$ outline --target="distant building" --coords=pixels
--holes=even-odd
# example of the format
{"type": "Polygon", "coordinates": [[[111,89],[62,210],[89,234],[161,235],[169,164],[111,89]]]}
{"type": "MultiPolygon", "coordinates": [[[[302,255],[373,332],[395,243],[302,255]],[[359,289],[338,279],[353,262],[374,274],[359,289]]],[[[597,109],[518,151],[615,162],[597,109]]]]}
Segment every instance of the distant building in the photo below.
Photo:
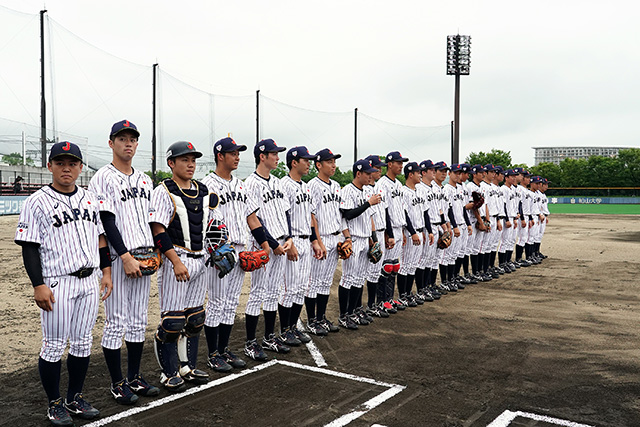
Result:
{"type": "Polygon", "coordinates": [[[587,147],[531,147],[535,150],[534,159],[534,166],[544,162],[550,162],[558,165],[562,160],[569,158],[574,159],[587,159],[592,156],[600,156],[613,157],[617,156],[620,150],[629,148],[631,147],[616,147],[606,146],[596,147],[591,146],[587,147]]]}

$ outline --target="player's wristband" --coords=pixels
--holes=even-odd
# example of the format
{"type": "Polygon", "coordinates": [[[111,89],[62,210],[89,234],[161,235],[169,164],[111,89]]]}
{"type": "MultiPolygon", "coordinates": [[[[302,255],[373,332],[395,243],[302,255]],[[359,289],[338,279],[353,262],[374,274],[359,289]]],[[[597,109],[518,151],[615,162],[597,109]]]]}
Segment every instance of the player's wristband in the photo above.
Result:
{"type": "Polygon", "coordinates": [[[100,247],[99,249],[100,261],[100,268],[101,270],[108,267],[112,267],[110,266],[112,265],[110,252],[108,246],[104,246],[106,247],[100,247]]]}
{"type": "Polygon", "coordinates": [[[168,250],[173,249],[173,244],[169,236],[166,232],[161,232],[154,237],[154,242],[156,246],[162,253],[166,253],[168,250]]]}
{"type": "Polygon", "coordinates": [[[440,215],[441,223],[443,224],[447,222],[445,219],[444,213],[441,213],[440,215]]]}
{"type": "Polygon", "coordinates": [[[264,229],[262,226],[260,226],[250,231],[252,232],[251,233],[259,245],[262,245],[267,239],[264,229]]]}
{"type": "Polygon", "coordinates": [[[317,235],[315,227],[311,227],[311,232],[310,241],[312,242],[317,240],[317,235]]]}

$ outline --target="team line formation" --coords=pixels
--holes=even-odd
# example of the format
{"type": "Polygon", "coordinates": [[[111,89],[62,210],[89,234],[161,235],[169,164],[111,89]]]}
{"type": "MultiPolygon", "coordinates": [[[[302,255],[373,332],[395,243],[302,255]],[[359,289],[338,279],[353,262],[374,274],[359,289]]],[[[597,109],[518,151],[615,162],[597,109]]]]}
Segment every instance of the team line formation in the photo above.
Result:
{"type": "Polygon", "coordinates": [[[446,164],[442,161],[410,161],[395,150],[383,157],[374,154],[353,163],[353,181],[343,188],[333,179],[339,155],[326,148],[312,155],[303,145],[287,149],[271,139],[260,140],[253,149],[256,170],[243,181],[233,175],[246,148],[228,137],[214,143],[215,170],[200,181],[192,179],[201,154],[190,141],[177,141],[168,148],[165,158],[173,176],[155,187],[147,175],[131,167],[140,134],[133,122],[125,120],[113,124],[107,142],[113,153],[113,161],[96,172],[86,190],[75,184],[84,164],[80,148],[70,141],[53,144],[47,162],[53,180],[25,200],[15,234],[41,315],[43,339],[38,362],[39,375],[48,399],[47,417],[53,425],[73,425],[73,416],[91,420],[100,414],[83,396],[83,386],[89,365],[93,330],[101,300],[106,308],[101,345],[111,380],[110,391],[118,404],[133,405],[142,397],[158,396],[161,390],[145,380],[140,370],[147,323],[151,275],[156,272],[161,318],[152,342],[161,371],[160,385],[171,392],[183,391],[187,383],[206,384],[210,374],[196,367],[200,335],[204,328],[208,354],[206,365],[218,373],[244,368],[247,363],[230,350],[229,343],[246,271],[251,273],[251,287],[245,311],[246,329],[244,355],[256,361],[268,360],[265,350],[282,354],[311,340],[310,335],[326,336],[344,329],[352,332],[374,321],[441,298],[475,283],[488,281],[543,261],[540,245],[548,220],[547,180],[519,168],[505,170],[499,165],[446,164]],[[327,318],[326,311],[339,258],[343,260],[338,292],[339,311],[336,325],[327,318]],[[60,394],[61,359],[68,344],[68,388],[65,397],[60,394]],[[281,179],[271,175],[285,151],[289,174],[281,179]],[[127,349],[126,374],[122,370],[121,353],[123,338],[127,349]],[[304,329],[296,327],[304,306],[308,318],[304,329]],[[318,175],[307,183],[303,182],[313,163],[318,175]],[[260,313],[264,320],[264,336],[256,337],[260,313]],[[396,178],[404,173],[405,185],[396,178]]]}

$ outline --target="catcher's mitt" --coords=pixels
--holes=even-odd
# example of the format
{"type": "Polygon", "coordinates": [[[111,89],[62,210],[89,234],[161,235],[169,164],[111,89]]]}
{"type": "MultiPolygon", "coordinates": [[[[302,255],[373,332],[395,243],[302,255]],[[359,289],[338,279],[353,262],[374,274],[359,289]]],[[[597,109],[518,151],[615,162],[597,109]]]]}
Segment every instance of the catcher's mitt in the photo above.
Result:
{"type": "Polygon", "coordinates": [[[344,260],[349,258],[352,254],[353,253],[351,240],[349,239],[343,242],[339,242],[337,245],[337,251],[340,258],[344,260]]]}
{"type": "Polygon", "coordinates": [[[262,267],[264,265],[269,261],[269,256],[264,250],[254,251],[255,252],[247,251],[243,251],[239,253],[239,260],[240,266],[245,272],[250,272],[262,267]]]}
{"type": "Polygon", "coordinates": [[[219,270],[218,277],[222,278],[230,272],[235,266],[237,261],[234,247],[228,244],[224,244],[216,249],[211,254],[210,258],[207,260],[206,265],[209,266],[214,267],[219,270]]]}
{"type": "Polygon", "coordinates": [[[475,191],[472,192],[473,205],[472,209],[478,209],[485,203],[483,195],[475,191]]]}
{"type": "Polygon", "coordinates": [[[372,245],[371,244],[368,253],[368,257],[370,262],[375,264],[379,262],[382,256],[382,251],[379,242],[375,241],[372,245]]]}
{"type": "Polygon", "coordinates": [[[441,234],[438,240],[437,244],[439,249],[445,249],[449,247],[451,245],[452,239],[451,233],[449,231],[445,231],[445,232],[441,234]]]}
{"type": "Polygon", "coordinates": [[[139,252],[132,253],[133,258],[140,263],[140,271],[143,276],[153,275],[163,263],[159,252],[150,249],[139,252]]]}

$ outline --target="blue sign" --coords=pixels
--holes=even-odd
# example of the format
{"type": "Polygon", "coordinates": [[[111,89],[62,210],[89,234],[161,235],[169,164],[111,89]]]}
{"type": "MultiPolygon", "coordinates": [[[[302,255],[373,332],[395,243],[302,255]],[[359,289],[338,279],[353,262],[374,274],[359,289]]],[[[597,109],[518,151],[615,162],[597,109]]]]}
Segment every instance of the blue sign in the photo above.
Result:
{"type": "Polygon", "coordinates": [[[0,215],[11,215],[20,214],[23,205],[28,196],[0,196],[0,215]]]}
{"type": "Polygon", "coordinates": [[[581,197],[577,196],[575,197],[549,197],[549,203],[554,204],[640,204],[640,197],[581,197]]]}

